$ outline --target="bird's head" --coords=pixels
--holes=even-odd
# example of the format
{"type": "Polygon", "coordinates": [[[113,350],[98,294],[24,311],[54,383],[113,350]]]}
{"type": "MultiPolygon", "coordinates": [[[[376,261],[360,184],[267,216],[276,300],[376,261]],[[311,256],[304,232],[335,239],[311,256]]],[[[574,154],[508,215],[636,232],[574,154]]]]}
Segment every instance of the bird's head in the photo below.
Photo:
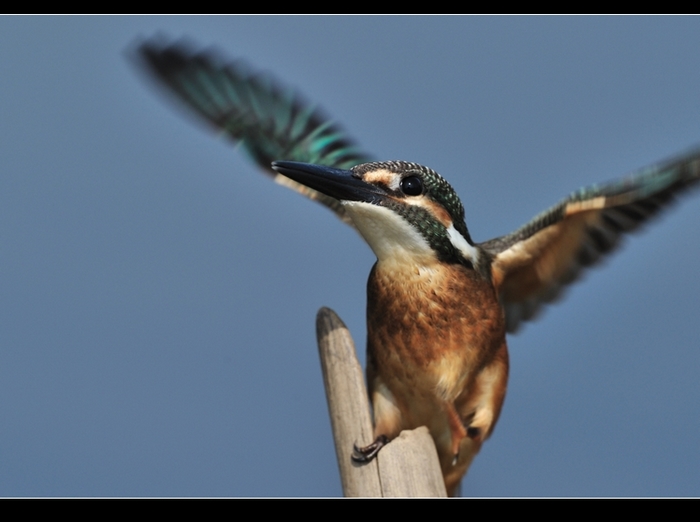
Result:
{"type": "Polygon", "coordinates": [[[296,162],[278,161],[272,164],[273,169],[287,177],[310,188],[337,199],[343,204],[355,225],[372,249],[380,262],[399,262],[428,264],[435,261],[473,265],[477,264],[479,251],[472,242],[464,220],[464,209],[453,188],[436,171],[415,163],[400,161],[375,162],[358,165],[349,170],[296,162]]]}

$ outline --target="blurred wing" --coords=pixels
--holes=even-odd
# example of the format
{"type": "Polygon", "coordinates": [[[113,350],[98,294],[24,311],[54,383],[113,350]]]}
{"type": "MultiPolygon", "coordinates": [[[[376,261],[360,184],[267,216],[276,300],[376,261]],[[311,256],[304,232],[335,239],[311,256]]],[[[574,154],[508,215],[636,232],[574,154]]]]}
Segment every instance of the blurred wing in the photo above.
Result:
{"type": "Polygon", "coordinates": [[[623,234],[634,230],[674,201],[676,195],[700,183],[700,149],[646,169],[622,180],[581,189],[540,215],[512,234],[487,241],[479,245],[493,256],[492,275],[506,313],[508,332],[515,332],[522,321],[534,318],[543,304],[554,300],[560,295],[564,287],[578,278],[584,268],[593,265],[617,247],[623,234]]]}
{"type": "Polygon", "coordinates": [[[346,223],[353,224],[338,201],[293,181],[271,170],[270,163],[276,160],[298,161],[348,169],[358,164],[371,161],[370,156],[359,150],[345,132],[329,120],[320,110],[309,104],[294,90],[284,86],[270,75],[254,73],[242,61],[226,62],[211,50],[196,52],[184,41],[168,44],[154,39],[140,44],[137,49],[136,57],[139,64],[188,107],[228,138],[240,144],[258,165],[278,182],[329,207],[346,223]]]}

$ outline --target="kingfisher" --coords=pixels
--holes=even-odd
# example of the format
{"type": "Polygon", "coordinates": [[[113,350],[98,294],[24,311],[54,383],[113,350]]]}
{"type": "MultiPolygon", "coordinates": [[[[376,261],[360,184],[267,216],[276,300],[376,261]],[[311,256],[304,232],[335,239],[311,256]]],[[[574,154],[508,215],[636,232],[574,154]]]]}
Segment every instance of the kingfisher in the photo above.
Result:
{"type": "Polygon", "coordinates": [[[320,110],[270,75],[256,73],[243,61],[230,61],[214,50],[197,51],[192,43],[156,37],[139,43],[133,56],[155,82],[227,138],[241,145],[251,159],[276,181],[324,205],[359,232],[377,257],[367,284],[367,384],[374,417],[374,443],[352,450],[352,459],[362,463],[372,459],[382,447],[406,429],[427,426],[435,443],[447,492],[454,495],[475,456],[496,425],[506,393],[509,366],[506,334],[514,332],[526,321],[534,319],[543,306],[557,299],[569,284],[619,246],[621,238],[664,210],[682,193],[700,184],[700,147],[641,170],[622,179],[577,190],[511,234],[480,242],[474,241],[466,225],[464,208],[454,189],[437,171],[410,161],[377,161],[359,148],[349,136],[320,110]]]}

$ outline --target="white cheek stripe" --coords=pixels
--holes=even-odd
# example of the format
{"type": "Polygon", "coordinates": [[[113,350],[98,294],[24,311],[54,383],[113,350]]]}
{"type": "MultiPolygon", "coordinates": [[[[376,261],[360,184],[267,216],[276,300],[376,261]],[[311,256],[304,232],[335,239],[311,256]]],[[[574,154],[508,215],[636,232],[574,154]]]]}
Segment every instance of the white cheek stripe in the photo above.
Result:
{"type": "Polygon", "coordinates": [[[474,263],[478,262],[479,253],[475,247],[469,244],[463,236],[455,229],[452,223],[448,229],[447,227],[448,236],[452,245],[460,251],[464,257],[474,263]]]}

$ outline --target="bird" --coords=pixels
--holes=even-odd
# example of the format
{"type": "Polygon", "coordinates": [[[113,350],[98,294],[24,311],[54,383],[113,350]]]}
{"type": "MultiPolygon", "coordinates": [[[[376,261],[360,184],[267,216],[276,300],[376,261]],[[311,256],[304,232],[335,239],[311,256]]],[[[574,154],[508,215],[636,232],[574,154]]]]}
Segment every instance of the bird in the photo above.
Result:
{"type": "Polygon", "coordinates": [[[512,233],[482,242],[473,241],[466,223],[464,207],[452,186],[435,170],[410,161],[380,161],[360,148],[346,132],[319,108],[269,74],[258,73],[244,61],[232,61],[215,49],[198,50],[192,42],[159,36],[137,42],[133,58],[141,70],[175,100],[236,144],[272,179],[329,208],[344,222],[357,230],[377,257],[367,283],[367,385],[374,418],[374,443],[351,451],[356,462],[367,462],[403,430],[426,425],[434,440],[448,495],[456,495],[472,461],[494,429],[506,395],[509,365],[506,336],[537,317],[545,305],[559,299],[566,288],[618,247],[625,235],[638,229],[683,194],[700,185],[700,148],[695,148],[611,182],[592,185],[572,193],[512,233]]]}

